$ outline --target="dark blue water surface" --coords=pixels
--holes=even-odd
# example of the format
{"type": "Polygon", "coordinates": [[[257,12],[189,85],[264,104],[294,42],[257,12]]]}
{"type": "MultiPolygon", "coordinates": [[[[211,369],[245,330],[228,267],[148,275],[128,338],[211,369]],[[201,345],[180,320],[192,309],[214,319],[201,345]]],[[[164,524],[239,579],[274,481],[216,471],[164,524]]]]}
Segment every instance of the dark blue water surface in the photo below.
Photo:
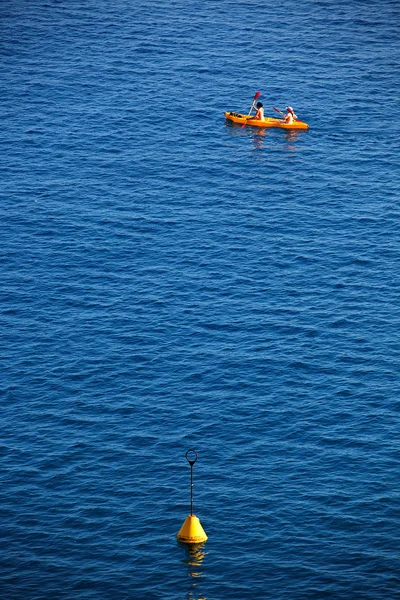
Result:
{"type": "Polygon", "coordinates": [[[392,600],[400,597],[399,375],[400,343],[399,45],[400,5],[396,0],[245,1],[223,0],[3,0],[1,7],[1,335],[1,448],[0,598],[6,600],[132,600],[151,599],[392,600]],[[247,112],[257,90],[269,116],[289,103],[311,128],[304,132],[243,128],[225,122],[224,110],[247,112]],[[195,468],[195,509],[209,538],[204,546],[190,551],[174,539],[189,510],[189,469],[184,453],[191,447],[200,453],[195,468]]]}

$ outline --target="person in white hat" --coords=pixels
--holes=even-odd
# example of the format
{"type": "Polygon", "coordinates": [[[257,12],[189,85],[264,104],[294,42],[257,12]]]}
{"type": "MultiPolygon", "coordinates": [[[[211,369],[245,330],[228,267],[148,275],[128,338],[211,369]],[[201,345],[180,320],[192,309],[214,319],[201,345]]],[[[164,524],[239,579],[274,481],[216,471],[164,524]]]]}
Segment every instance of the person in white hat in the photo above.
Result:
{"type": "Polygon", "coordinates": [[[289,124],[293,123],[294,120],[298,119],[298,118],[295,114],[292,107],[291,106],[287,106],[289,107],[286,107],[286,114],[284,117],[284,121],[289,124]]]}

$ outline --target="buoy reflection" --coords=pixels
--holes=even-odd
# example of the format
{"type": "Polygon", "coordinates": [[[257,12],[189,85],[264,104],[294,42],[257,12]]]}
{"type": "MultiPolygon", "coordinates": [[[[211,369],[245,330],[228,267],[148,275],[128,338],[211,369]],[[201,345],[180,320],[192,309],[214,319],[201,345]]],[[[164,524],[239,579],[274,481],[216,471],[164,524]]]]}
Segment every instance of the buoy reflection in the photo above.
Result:
{"type": "Polygon", "coordinates": [[[187,563],[189,566],[189,575],[193,577],[200,577],[201,573],[198,569],[201,565],[201,564],[204,559],[205,555],[203,548],[204,544],[198,545],[193,545],[188,548],[188,558],[187,563]]]}
{"type": "Polygon", "coordinates": [[[192,578],[190,589],[187,596],[187,600],[206,600],[199,589],[193,589],[198,587],[198,582],[199,578],[203,577],[203,573],[201,569],[202,563],[205,557],[206,553],[204,550],[205,543],[197,544],[185,544],[179,543],[180,546],[184,548],[185,554],[185,559],[181,561],[188,565],[188,576],[192,578]]]}

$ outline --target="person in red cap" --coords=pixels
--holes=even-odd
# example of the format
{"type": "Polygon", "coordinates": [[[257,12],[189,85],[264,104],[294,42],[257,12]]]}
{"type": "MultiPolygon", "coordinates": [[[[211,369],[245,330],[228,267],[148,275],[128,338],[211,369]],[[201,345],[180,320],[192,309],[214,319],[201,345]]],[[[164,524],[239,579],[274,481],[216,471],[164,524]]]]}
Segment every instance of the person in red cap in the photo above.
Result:
{"type": "Polygon", "coordinates": [[[289,105],[286,109],[286,114],[284,117],[284,121],[289,124],[293,123],[294,120],[298,119],[298,118],[295,114],[292,107],[290,106],[289,105]]]}

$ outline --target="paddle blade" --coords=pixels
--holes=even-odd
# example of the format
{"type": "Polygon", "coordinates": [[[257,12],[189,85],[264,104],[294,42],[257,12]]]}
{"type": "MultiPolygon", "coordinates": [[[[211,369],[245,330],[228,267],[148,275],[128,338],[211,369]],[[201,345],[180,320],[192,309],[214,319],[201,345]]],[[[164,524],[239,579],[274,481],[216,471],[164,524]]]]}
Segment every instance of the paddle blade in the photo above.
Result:
{"type": "Polygon", "coordinates": [[[260,91],[256,92],[256,93],[254,97],[254,101],[258,99],[258,98],[261,94],[261,92],[260,91]]]}

